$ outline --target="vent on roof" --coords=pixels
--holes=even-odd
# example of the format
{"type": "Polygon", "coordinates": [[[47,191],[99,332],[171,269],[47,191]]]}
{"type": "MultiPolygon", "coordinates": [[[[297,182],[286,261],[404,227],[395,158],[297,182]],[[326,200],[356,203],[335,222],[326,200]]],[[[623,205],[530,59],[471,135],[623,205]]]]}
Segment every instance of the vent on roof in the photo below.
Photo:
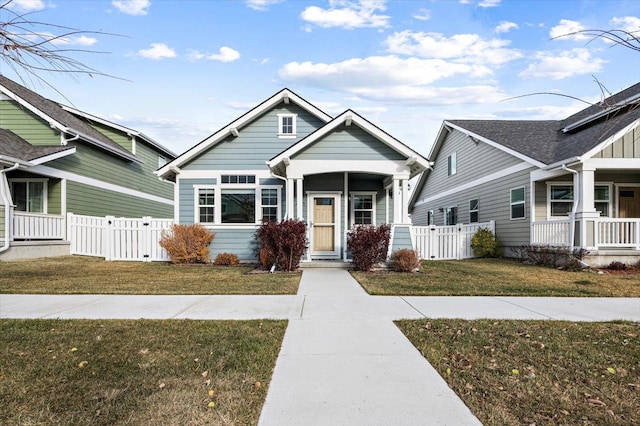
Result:
{"type": "MultiPolygon", "coordinates": [[[[610,114],[617,112],[622,109],[639,101],[640,101],[640,92],[634,95],[596,113],[570,124],[562,129],[563,133],[567,133],[582,127],[589,124],[610,114]]],[[[599,105],[606,105],[606,102],[600,102],[599,105]]]]}

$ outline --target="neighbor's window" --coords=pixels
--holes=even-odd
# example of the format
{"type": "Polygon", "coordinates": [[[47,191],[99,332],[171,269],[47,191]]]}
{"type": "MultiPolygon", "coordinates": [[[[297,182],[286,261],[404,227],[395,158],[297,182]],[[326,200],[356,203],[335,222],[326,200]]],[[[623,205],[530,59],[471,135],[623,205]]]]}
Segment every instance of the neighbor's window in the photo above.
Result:
{"type": "Polygon", "coordinates": [[[444,225],[455,225],[457,222],[457,207],[449,207],[444,209],[444,225]]]}
{"type": "Polygon", "coordinates": [[[278,128],[278,135],[281,137],[292,137],[296,136],[296,122],[297,114],[278,114],[279,127],[278,128]]]}
{"type": "Polygon", "coordinates": [[[375,194],[352,194],[352,225],[374,224],[375,208],[375,194]]]}
{"type": "Polygon", "coordinates": [[[451,176],[456,174],[457,170],[457,157],[456,152],[454,152],[448,156],[448,176],[451,176]]]}
{"type": "Polygon", "coordinates": [[[13,201],[18,211],[37,213],[46,213],[47,183],[46,179],[40,180],[17,180],[11,182],[11,190],[13,201]]]}
{"type": "Polygon", "coordinates": [[[255,199],[256,198],[255,189],[223,189],[221,191],[221,204],[226,207],[221,213],[221,223],[255,223],[256,208],[255,199]]]}
{"type": "Polygon", "coordinates": [[[213,223],[215,219],[214,213],[215,213],[215,188],[198,188],[198,222],[203,223],[213,223]]]}
{"type": "Polygon", "coordinates": [[[278,189],[262,189],[261,192],[262,217],[262,221],[267,222],[278,221],[278,189]]]}
{"type": "Polygon", "coordinates": [[[427,225],[434,225],[435,223],[435,217],[434,210],[429,210],[427,213],[427,225]]]}
{"type": "Polygon", "coordinates": [[[511,219],[521,219],[525,218],[525,187],[521,187],[510,190],[510,201],[511,219]]]}
{"type": "Polygon", "coordinates": [[[469,201],[469,223],[477,223],[479,218],[479,204],[478,199],[474,199],[469,201]]]}
{"type": "Polygon", "coordinates": [[[163,156],[159,155],[158,158],[158,168],[160,168],[167,164],[167,159],[163,156]]]}
{"type": "Polygon", "coordinates": [[[609,185],[595,185],[594,189],[594,193],[595,209],[600,212],[600,215],[606,217],[610,216],[609,212],[610,200],[611,202],[610,195],[611,191],[609,185]]]}

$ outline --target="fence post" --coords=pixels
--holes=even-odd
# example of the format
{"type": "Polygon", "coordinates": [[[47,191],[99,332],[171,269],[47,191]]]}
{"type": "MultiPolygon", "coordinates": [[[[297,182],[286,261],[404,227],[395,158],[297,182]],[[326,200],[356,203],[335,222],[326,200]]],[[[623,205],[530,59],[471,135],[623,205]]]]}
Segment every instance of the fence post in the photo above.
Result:
{"type": "Polygon", "coordinates": [[[142,234],[142,250],[143,262],[150,262],[151,260],[152,245],[151,236],[151,227],[152,217],[146,216],[142,218],[143,223],[142,234]]]}
{"type": "Polygon", "coordinates": [[[437,241],[437,228],[433,225],[428,228],[428,252],[429,260],[437,259],[438,255],[433,253],[437,250],[439,245],[437,241]]]}
{"type": "Polygon", "coordinates": [[[113,251],[115,235],[114,234],[114,228],[115,216],[105,216],[105,227],[103,230],[103,238],[104,246],[105,260],[110,261],[113,259],[114,255],[113,251]]]}
{"type": "Polygon", "coordinates": [[[72,229],[73,213],[67,213],[66,222],[66,234],[65,236],[66,240],[70,242],[70,254],[74,254],[74,248],[75,250],[74,244],[75,238],[73,238],[72,229]]]}

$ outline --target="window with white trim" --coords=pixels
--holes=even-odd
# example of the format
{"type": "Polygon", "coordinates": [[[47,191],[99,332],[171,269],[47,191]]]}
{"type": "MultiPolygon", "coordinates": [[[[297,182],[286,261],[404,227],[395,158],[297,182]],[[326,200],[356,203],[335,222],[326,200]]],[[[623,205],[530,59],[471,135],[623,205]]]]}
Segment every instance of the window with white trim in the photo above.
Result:
{"type": "Polygon", "coordinates": [[[251,224],[255,223],[256,211],[256,191],[252,188],[221,188],[221,203],[227,207],[221,213],[221,223],[251,224]]]}
{"type": "MultiPolygon", "coordinates": [[[[562,184],[550,184],[548,193],[549,217],[565,217],[569,215],[573,207],[574,197],[573,184],[564,183],[562,184]]],[[[601,216],[606,217],[610,216],[611,195],[612,191],[610,185],[606,184],[594,185],[594,206],[601,216]]]]}
{"type": "Polygon", "coordinates": [[[278,190],[274,188],[270,188],[266,189],[261,189],[261,198],[262,220],[264,222],[278,221],[279,217],[278,210],[278,190]]]}
{"type": "Polygon", "coordinates": [[[473,199],[469,201],[469,223],[475,223],[479,222],[479,203],[478,199],[473,199]]]}
{"type": "Polygon", "coordinates": [[[282,138],[292,137],[296,137],[296,128],[297,114],[278,114],[278,136],[282,138]]]}
{"type": "Polygon", "coordinates": [[[606,217],[610,217],[611,192],[612,193],[610,185],[594,185],[594,202],[596,211],[600,212],[600,216],[606,217]]]}
{"type": "Polygon", "coordinates": [[[214,223],[215,219],[215,189],[208,187],[206,188],[197,188],[197,201],[198,223],[214,223]]]}
{"type": "Polygon", "coordinates": [[[427,225],[435,225],[435,214],[434,210],[431,210],[427,211],[427,225]]]}
{"type": "Polygon", "coordinates": [[[221,184],[255,184],[256,180],[255,175],[221,175],[221,184]]]}
{"type": "Polygon", "coordinates": [[[167,160],[164,156],[160,155],[158,157],[158,168],[160,168],[167,164],[167,160]]]}
{"type": "Polygon", "coordinates": [[[525,219],[525,187],[514,188],[510,192],[510,216],[511,220],[525,219]]]}
{"type": "Polygon", "coordinates": [[[457,222],[457,207],[448,207],[444,209],[444,225],[446,226],[451,225],[455,225],[457,222]]]}
{"type": "Polygon", "coordinates": [[[30,179],[10,179],[12,200],[18,211],[34,213],[47,213],[47,179],[30,179]]]}
{"type": "Polygon", "coordinates": [[[455,151],[448,156],[448,176],[456,175],[457,171],[457,155],[455,151]]]}
{"type": "Polygon", "coordinates": [[[375,215],[376,193],[351,193],[351,209],[352,225],[375,224],[375,215]]]}

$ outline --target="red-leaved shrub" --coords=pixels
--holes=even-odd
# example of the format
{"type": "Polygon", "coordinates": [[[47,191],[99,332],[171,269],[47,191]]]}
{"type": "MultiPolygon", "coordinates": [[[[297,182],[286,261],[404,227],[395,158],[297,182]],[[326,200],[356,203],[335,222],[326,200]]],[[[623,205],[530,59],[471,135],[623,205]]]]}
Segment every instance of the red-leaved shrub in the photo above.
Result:
{"type": "Polygon", "coordinates": [[[237,255],[230,253],[219,253],[216,257],[213,263],[217,266],[237,266],[241,263],[237,255]]]}
{"type": "Polygon", "coordinates": [[[390,257],[389,262],[389,267],[393,270],[397,272],[413,272],[420,268],[420,262],[419,257],[416,251],[409,249],[401,249],[393,252],[390,257]]]}
{"type": "Polygon", "coordinates": [[[347,245],[352,255],[352,262],[356,270],[365,271],[369,271],[378,263],[385,261],[389,247],[390,235],[390,225],[383,224],[378,227],[371,225],[358,225],[349,231],[347,237],[347,245]]]}
{"type": "Polygon", "coordinates": [[[306,223],[303,221],[290,219],[280,222],[271,221],[263,223],[258,230],[256,236],[258,244],[258,252],[262,266],[267,269],[274,265],[278,270],[285,271],[292,271],[297,269],[302,257],[305,252],[308,245],[308,241],[306,233],[306,223]]]}
{"type": "Polygon", "coordinates": [[[214,239],[215,233],[207,230],[200,224],[182,225],[174,224],[170,230],[164,230],[161,235],[159,245],[166,250],[172,263],[176,264],[181,263],[191,264],[196,263],[206,263],[210,262],[209,246],[214,239]]]}

